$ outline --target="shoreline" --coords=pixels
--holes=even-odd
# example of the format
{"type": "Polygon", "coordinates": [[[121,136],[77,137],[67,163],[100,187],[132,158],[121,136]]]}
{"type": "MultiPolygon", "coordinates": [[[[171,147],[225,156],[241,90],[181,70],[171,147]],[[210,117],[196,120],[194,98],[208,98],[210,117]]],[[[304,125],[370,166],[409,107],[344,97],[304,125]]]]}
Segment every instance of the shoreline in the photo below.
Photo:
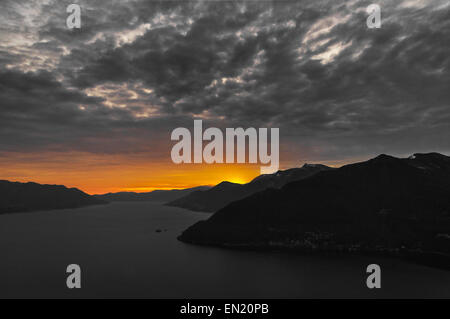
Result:
{"type": "Polygon", "coordinates": [[[377,256],[387,258],[392,258],[420,265],[443,270],[450,271],[450,255],[438,252],[430,252],[406,250],[392,251],[381,251],[366,249],[357,251],[353,251],[348,248],[343,250],[331,249],[327,250],[323,249],[313,250],[301,249],[297,247],[291,247],[273,246],[265,244],[231,244],[223,243],[219,244],[215,243],[209,243],[199,242],[183,239],[181,234],[177,239],[177,240],[187,245],[201,246],[227,250],[242,251],[248,251],[268,253],[282,253],[295,255],[316,256],[350,256],[373,257],[377,256]]]}

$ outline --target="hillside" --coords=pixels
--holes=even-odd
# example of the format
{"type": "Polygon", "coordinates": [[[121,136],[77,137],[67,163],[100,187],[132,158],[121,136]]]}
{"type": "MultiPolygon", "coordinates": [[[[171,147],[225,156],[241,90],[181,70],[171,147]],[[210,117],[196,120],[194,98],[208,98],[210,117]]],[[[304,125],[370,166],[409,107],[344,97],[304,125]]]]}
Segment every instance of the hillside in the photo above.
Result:
{"type": "Polygon", "coordinates": [[[196,191],[202,191],[211,188],[207,186],[199,186],[199,187],[177,190],[157,190],[150,192],[141,193],[131,192],[127,192],[111,193],[100,195],[93,195],[97,198],[108,202],[117,201],[123,201],[127,202],[132,201],[145,201],[166,202],[175,200],[196,191]]]}
{"type": "Polygon", "coordinates": [[[92,205],[103,204],[105,202],[95,198],[75,188],[68,188],[64,186],[54,185],[43,185],[35,183],[23,183],[4,181],[0,181],[0,214],[10,213],[27,212],[42,210],[62,209],[69,208],[75,208],[92,205]]]}
{"type": "Polygon", "coordinates": [[[279,188],[290,182],[302,179],[313,175],[319,172],[333,169],[324,165],[317,165],[305,164],[303,167],[290,169],[271,174],[262,175],[257,177],[249,183],[245,184],[238,184],[227,182],[223,182],[208,190],[202,191],[197,191],[167,204],[169,206],[173,206],[188,209],[195,211],[214,212],[224,207],[228,204],[269,188],[279,188]]]}
{"type": "Polygon", "coordinates": [[[324,171],[305,179],[290,183],[280,189],[269,189],[230,204],[213,215],[209,220],[197,223],[182,234],[179,239],[188,243],[234,247],[269,248],[275,247],[307,251],[330,251],[427,252],[450,254],[450,157],[431,152],[431,154],[417,154],[404,160],[385,155],[381,155],[369,161],[345,166],[335,170],[324,171]]]}

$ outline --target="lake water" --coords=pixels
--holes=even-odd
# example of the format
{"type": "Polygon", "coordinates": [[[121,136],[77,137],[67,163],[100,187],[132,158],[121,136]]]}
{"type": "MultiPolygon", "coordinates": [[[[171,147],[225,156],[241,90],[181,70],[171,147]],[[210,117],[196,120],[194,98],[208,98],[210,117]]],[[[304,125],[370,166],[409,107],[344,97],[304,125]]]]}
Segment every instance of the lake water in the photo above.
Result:
{"type": "Polygon", "coordinates": [[[366,257],[322,257],[294,255],[278,253],[244,252],[188,245],[177,241],[176,237],[186,228],[197,221],[205,219],[208,215],[148,202],[140,203],[127,203],[123,202],[71,210],[64,210],[0,216],[0,297],[64,297],[90,297],[183,298],[332,298],[419,297],[450,297],[450,272],[395,260],[366,257]],[[373,262],[382,266],[382,289],[370,290],[365,285],[366,275],[365,268],[373,262]],[[70,290],[66,288],[66,267],[70,264],[79,264],[82,269],[82,289],[70,290]],[[167,230],[157,234],[156,229],[167,230]]]}

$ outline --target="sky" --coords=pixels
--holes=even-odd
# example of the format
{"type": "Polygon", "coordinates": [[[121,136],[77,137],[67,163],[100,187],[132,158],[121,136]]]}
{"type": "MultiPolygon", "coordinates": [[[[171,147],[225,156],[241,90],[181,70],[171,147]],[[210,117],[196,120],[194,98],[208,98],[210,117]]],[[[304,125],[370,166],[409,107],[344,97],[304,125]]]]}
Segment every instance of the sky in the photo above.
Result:
{"type": "Polygon", "coordinates": [[[334,166],[367,159],[382,153],[401,156],[433,151],[449,154],[450,118],[450,6],[447,0],[404,0],[380,1],[382,28],[368,29],[366,9],[373,1],[253,1],[248,1],[50,0],[1,0],[0,16],[0,179],[56,184],[79,188],[91,194],[119,191],[144,191],[216,184],[223,180],[244,183],[259,175],[259,164],[174,164],[171,160],[171,132],[179,126],[193,130],[193,119],[202,119],[205,127],[280,128],[280,168],[298,167],[306,163],[322,163],[334,166]],[[81,6],[81,29],[68,29],[66,7],[73,2],[81,6]]]}

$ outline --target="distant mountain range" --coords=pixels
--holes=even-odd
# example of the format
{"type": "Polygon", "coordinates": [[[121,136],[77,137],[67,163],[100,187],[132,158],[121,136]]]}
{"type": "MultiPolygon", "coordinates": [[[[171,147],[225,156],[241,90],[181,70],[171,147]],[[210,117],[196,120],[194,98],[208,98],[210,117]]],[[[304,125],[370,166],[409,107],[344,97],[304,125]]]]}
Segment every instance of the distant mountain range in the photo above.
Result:
{"type": "Polygon", "coordinates": [[[287,184],[279,189],[268,189],[227,205],[206,221],[199,222],[185,231],[179,238],[181,241],[197,244],[242,248],[279,248],[303,251],[361,251],[418,254],[426,253],[450,255],[450,157],[436,153],[416,154],[409,158],[401,159],[386,155],[381,155],[368,161],[344,166],[338,169],[321,171],[309,177],[287,184]]]}
{"type": "Polygon", "coordinates": [[[74,208],[82,207],[91,205],[104,204],[105,202],[89,195],[75,188],[66,188],[65,186],[51,185],[42,185],[34,183],[20,183],[0,180],[0,214],[37,211],[40,210],[46,210],[74,208]]]}
{"type": "Polygon", "coordinates": [[[279,188],[290,182],[300,180],[311,176],[322,171],[332,170],[332,168],[318,164],[306,164],[300,168],[294,168],[278,172],[273,174],[261,175],[257,177],[247,184],[237,184],[229,182],[223,182],[207,190],[201,190],[193,192],[185,196],[168,203],[167,205],[177,207],[183,208],[195,211],[210,212],[214,212],[224,207],[228,204],[269,188],[279,188]]]}
{"type": "Polygon", "coordinates": [[[206,190],[212,187],[208,186],[201,186],[197,187],[179,190],[157,190],[150,192],[142,193],[128,192],[110,193],[102,195],[94,195],[95,198],[109,202],[118,201],[123,201],[127,202],[134,201],[144,201],[167,202],[175,200],[184,196],[188,195],[193,192],[206,190]]]}

